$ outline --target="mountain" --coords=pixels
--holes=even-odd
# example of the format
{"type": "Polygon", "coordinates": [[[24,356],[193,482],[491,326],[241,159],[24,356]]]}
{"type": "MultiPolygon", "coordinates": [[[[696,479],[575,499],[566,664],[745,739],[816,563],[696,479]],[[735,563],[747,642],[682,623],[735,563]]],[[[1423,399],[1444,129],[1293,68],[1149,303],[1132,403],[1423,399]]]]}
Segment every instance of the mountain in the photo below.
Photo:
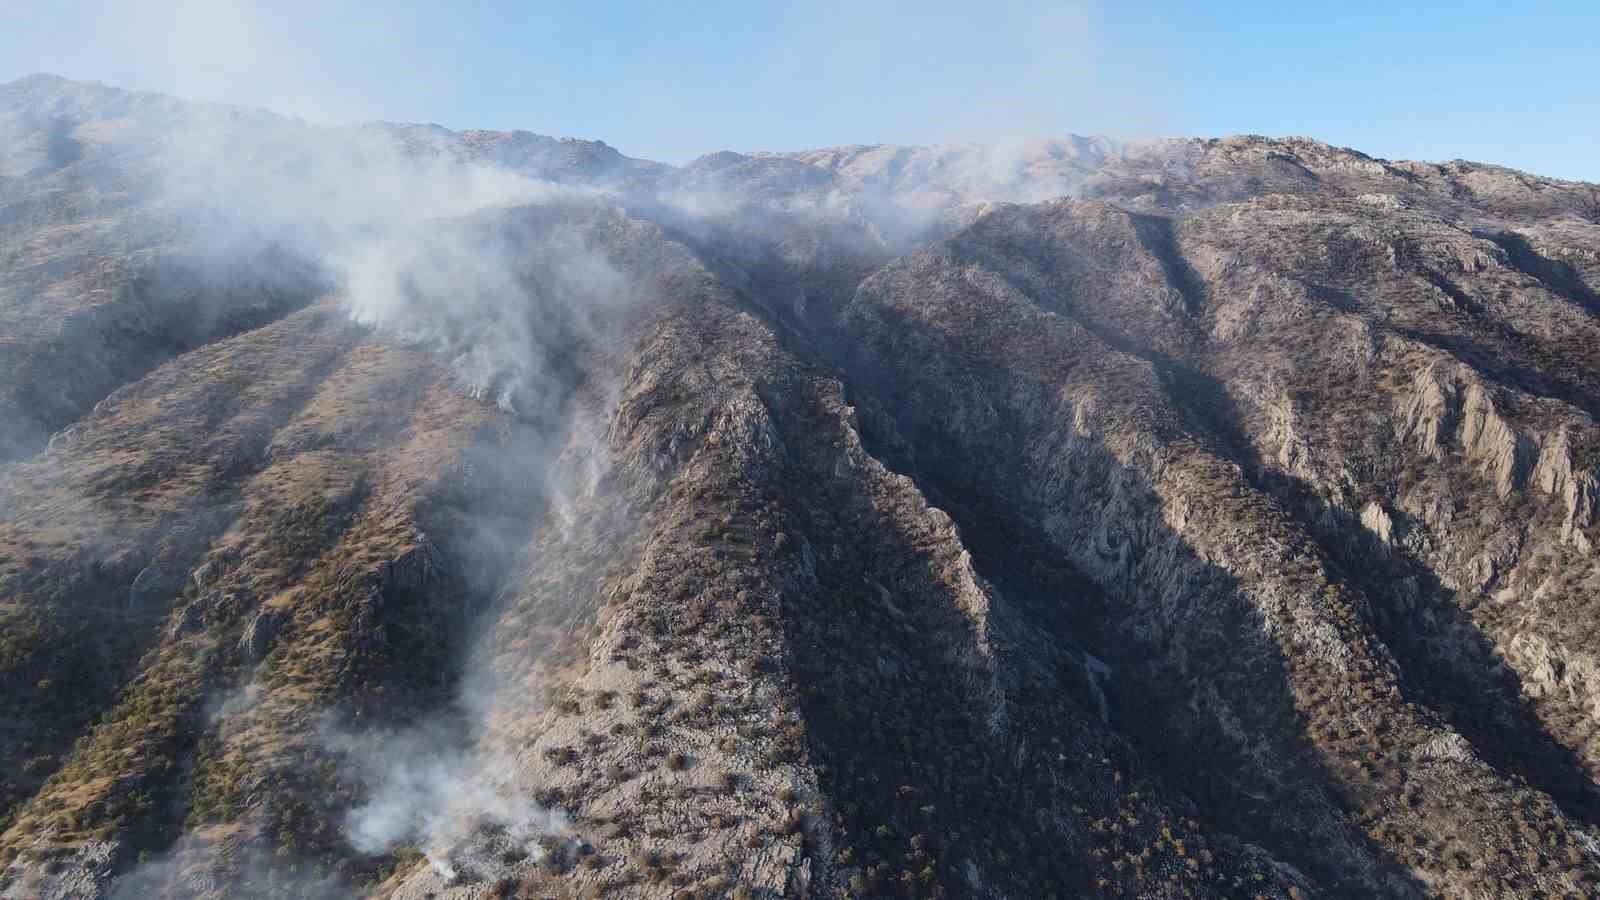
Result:
{"type": "Polygon", "coordinates": [[[1473,163],[1397,163],[1305,139],[1233,138],[717,153],[678,168],[629,158],[601,143],[389,123],[341,128],[36,75],[0,89],[0,897],[1561,897],[1600,892],[1600,568],[1600,188],[1473,163]]]}

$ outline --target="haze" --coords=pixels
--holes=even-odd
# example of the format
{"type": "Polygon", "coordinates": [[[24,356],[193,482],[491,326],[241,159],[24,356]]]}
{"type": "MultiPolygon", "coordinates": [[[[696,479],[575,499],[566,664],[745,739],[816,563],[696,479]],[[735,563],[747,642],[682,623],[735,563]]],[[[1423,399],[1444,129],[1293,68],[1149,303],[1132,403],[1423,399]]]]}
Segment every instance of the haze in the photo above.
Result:
{"type": "Polygon", "coordinates": [[[336,121],[388,119],[599,138],[633,155],[677,163],[720,149],[790,149],[851,142],[922,143],[1068,134],[1149,135],[1302,134],[1389,158],[1476,159],[1557,177],[1600,180],[1592,149],[1600,138],[1600,94],[1591,45],[1600,14],[1589,2],[1555,2],[1515,11],[1490,3],[1344,4],[1338,11],[1291,9],[1251,2],[1216,12],[1178,3],[817,3],[791,7],[718,2],[695,7],[643,2],[419,4],[237,0],[103,0],[72,4],[25,0],[11,3],[0,36],[0,82],[38,71],[336,121]]]}

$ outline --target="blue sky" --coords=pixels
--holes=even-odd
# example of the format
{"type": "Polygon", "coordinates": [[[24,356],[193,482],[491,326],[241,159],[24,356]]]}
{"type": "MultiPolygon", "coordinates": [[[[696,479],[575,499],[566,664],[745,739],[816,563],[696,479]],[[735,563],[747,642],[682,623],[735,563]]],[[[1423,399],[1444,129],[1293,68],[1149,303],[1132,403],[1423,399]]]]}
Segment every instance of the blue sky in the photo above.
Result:
{"type": "Polygon", "coordinates": [[[788,149],[856,142],[919,143],[1084,133],[1131,137],[1158,135],[1303,134],[1390,158],[1465,158],[1511,165],[1541,174],[1600,181],[1600,2],[1351,2],[1304,9],[1282,3],[1056,3],[991,0],[775,4],[755,2],[347,2],[343,0],[4,0],[0,38],[0,81],[39,71],[340,121],[379,118],[605,139],[629,154],[678,162],[718,149],[788,149]]]}

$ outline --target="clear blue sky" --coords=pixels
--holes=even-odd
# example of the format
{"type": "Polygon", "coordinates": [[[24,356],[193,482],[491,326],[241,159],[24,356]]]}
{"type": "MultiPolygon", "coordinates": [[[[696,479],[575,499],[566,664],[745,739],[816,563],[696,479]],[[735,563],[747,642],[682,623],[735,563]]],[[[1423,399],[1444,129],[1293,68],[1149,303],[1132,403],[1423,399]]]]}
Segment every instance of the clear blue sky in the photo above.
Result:
{"type": "Polygon", "coordinates": [[[912,143],[1075,133],[1147,135],[1304,134],[1390,158],[1478,159],[1549,175],[1600,181],[1600,0],[1529,2],[1236,3],[1224,11],[1204,2],[1070,3],[929,0],[903,4],[840,0],[779,4],[758,2],[347,2],[343,0],[0,0],[0,81],[37,71],[274,109],[323,120],[382,118],[604,139],[629,154],[678,162],[718,149],[787,149],[855,142],[912,143]]]}

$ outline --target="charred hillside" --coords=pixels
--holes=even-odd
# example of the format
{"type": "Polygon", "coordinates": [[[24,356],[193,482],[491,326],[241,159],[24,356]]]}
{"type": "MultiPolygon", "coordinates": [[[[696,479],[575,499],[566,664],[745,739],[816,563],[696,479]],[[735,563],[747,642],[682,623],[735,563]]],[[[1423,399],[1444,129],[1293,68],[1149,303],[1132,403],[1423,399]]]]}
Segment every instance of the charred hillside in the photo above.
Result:
{"type": "Polygon", "coordinates": [[[1600,445],[1600,188],[1475,164],[1388,162],[1304,139],[1068,140],[1021,147],[844,147],[799,153],[717,154],[678,168],[631,159],[600,143],[389,124],[342,130],[37,76],[0,92],[0,753],[0,897],[1582,897],[1600,891],[1600,646],[1595,638],[1600,445]]]}

